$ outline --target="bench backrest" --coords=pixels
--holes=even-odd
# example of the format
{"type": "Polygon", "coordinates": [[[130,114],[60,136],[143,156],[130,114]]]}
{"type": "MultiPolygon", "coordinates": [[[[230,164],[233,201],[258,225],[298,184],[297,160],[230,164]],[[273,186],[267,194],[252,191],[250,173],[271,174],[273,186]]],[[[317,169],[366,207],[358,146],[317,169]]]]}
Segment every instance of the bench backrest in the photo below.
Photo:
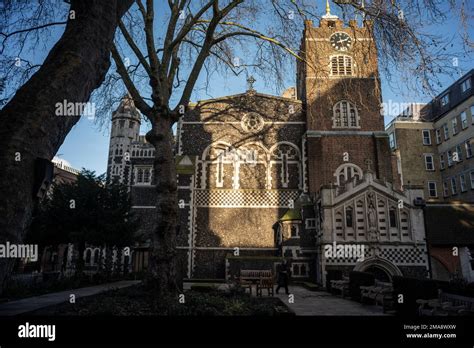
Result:
{"type": "Polygon", "coordinates": [[[440,296],[441,302],[449,302],[453,304],[453,306],[458,306],[462,305],[466,307],[466,309],[474,310],[474,298],[453,294],[441,292],[440,296]]]}
{"type": "Polygon", "coordinates": [[[241,270],[240,273],[240,277],[242,278],[249,279],[253,279],[268,278],[273,276],[271,270],[241,270]]]}

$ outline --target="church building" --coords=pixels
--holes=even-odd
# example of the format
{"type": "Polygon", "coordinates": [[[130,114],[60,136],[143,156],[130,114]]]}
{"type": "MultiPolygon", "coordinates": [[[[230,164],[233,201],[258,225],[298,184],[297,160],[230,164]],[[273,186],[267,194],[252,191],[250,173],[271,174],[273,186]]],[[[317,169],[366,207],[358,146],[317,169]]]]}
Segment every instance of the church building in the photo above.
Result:
{"type": "MultiPolygon", "coordinates": [[[[423,187],[405,187],[401,192],[397,171],[380,111],[381,93],[377,62],[377,52],[370,21],[364,21],[360,27],[355,19],[346,25],[328,10],[317,27],[310,21],[305,22],[300,52],[303,59],[297,62],[296,88],[290,88],[280,97],[254,91],[252,78],[245,93],[192,103],[177,125],[176,144],[179,217],[178,248],[182,273],[189,279],[230,279],[233,274],[233,264],[245,262],[247,266],[274,270],[284,257],[291,262],[293,277],[323,284],[332,279],[339,279],[352,270],[373,272],[378,279],[388,281],[394,275],[425,277],[429,271],[423,219],[423,187]],[[350,253],[351,248],[364,251],[362,255],[350,253]],[[343,251],[328,254],[330,248],[343,251]]],[[[153,213],[153,149],[139,133],[140,118],[131,100],[125,99],[113,116],[108,173],[109,178],[116,177],[130,186],[134,209],[143,217],[143,234],[148,228],[146,216],[153,213]]]]}

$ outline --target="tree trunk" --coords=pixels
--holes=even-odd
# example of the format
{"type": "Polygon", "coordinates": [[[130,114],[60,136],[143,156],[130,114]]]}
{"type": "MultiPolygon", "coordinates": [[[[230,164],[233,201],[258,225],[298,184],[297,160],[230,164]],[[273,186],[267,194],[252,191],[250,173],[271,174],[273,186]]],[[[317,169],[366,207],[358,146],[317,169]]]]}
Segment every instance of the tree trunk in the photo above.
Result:
{"type": "MultiPolygon", "coordinates": [[[[52,159],[63,142],[66,136],[79,118],[68,116],[55,116],[56,103],[61,102],[83,103],[88,101],[93,90],[100,86],[110,65],[110,51],[118,21],[131,5],[134,0],[71,0],[71,11],[74,11],[75,19],[69,19],[63,35],[49,53],[42,66],[31,78],[0,111],[0,162],[2,166],[0,173],[0,244],[10,241],[12,243],[21,243],[31,220],[34,207],[37,202],[33,190],[35,181],[34,174],[34,167],[36,158],[52,159]]],[[[5,282],[13,267],[13,260],[0,259],[0,295],[5,282]]]]}
{"type": "Polygon", "coordinates": [[[155,229],[152,238],[152,248],[149,263],[149,269],[147,282],[156,292],[158,298],[167,295],[176,293],[179,288],[176,275],[176,245],[177,207],[177,187],[176,172],[173,148],[174,144],[171,126],[172,122],[167,117],[156,116],[151,130],[147,133],[146,138],[155,148],[155,152],[153,182],[156,186],[157,195],[155,229]]]}

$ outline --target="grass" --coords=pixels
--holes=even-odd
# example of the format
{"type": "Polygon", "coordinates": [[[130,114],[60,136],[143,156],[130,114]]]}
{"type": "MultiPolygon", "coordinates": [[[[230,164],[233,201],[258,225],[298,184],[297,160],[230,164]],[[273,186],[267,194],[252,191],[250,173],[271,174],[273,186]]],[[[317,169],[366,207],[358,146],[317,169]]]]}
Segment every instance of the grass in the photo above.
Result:
{"type": "Polygon", "coordinates": [[[136,316],[159,315],[186,316],[255,316],[295,315],[277,298],[271,298],[267,297],[257,298],[244,294],[219,292],[213,289],[205,292],[191,290],[184,293],[184,297],[177,297],[156,300],[151,292],[141,285],[111,291],[92,296],[77,299],[75,304],[66,303],[41,309],[27,315],[100,316],[136,316]]]}

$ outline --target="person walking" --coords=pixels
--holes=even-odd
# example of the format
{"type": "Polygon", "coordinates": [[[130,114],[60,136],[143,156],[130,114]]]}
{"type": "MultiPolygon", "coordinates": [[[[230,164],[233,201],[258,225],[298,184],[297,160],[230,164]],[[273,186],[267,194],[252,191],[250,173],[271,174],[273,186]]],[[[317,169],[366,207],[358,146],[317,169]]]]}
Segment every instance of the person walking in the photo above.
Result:
{"type": "Polygon", "coordinates": [[[278,278],[277,283],[278,285],[276,289],[276,291],[277,295],[281,287],[284,287],[287,295],[289,294],[288,286],[289,282],[290,274],[290,269],[289,264],[287,260],[284,260],[284,262],[278,266],[278,278]]]}

